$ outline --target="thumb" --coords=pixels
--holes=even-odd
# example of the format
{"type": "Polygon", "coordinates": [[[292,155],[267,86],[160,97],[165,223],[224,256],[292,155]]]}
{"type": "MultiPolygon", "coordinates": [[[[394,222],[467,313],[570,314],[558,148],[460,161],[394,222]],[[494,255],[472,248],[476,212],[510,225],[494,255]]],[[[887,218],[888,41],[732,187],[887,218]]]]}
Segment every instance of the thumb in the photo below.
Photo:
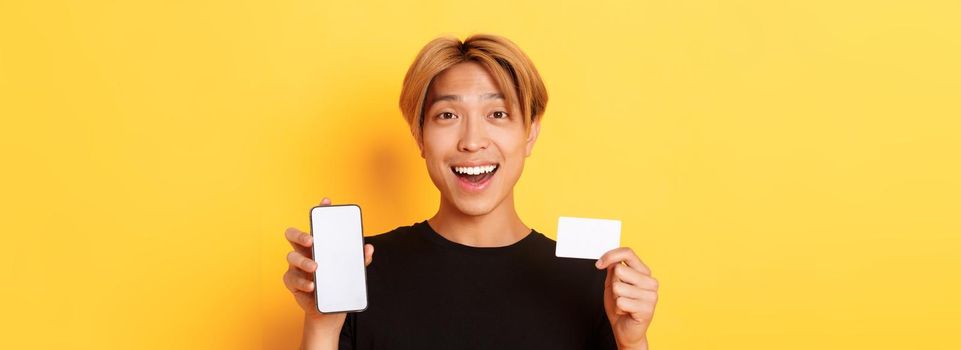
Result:
{"type": "Polygon", "coordinates": [[[369,265],[372,261],[372,257],[374,250],[374,246],[370,244],[365,244],[364,246],[365,266],[365,267],[369,265]]]}

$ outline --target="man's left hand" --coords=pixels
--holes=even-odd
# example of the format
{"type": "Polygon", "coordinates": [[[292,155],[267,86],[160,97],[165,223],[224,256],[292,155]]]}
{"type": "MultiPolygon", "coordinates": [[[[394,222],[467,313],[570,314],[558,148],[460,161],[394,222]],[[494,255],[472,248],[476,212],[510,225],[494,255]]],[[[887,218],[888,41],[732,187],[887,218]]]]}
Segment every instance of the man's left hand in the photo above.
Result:
{"type": "Polygon", "coordinates": [[[648,349],[647,331],[652,319],[658,296],[658,281],[651,276],[651,271],[638,257],[633,250],[627,247],[619,247],[605,253],[595,264],[598,269],[607,269],[607,276],[605,281],[604,300],[605,311],[613,330],[619,349],[648,349]]]}

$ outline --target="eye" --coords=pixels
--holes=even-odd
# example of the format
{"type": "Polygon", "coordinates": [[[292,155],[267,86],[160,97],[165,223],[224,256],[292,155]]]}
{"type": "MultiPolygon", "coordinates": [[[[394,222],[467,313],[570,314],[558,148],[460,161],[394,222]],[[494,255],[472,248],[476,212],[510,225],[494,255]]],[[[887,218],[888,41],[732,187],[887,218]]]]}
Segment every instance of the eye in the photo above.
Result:
{"type": "Polygon", "coordinates": [[[503,119],[508,117],[508,115],[506,112],[500,111],[496,111],[492,113],[492,117],[493,117],[496,119],[503,119]]]}
{"type": "Polygon", "coordinates": [[[457,116],[450,112],[443,112],[436,116],[440,119],[452,119],[456,117],[457,116]]]}

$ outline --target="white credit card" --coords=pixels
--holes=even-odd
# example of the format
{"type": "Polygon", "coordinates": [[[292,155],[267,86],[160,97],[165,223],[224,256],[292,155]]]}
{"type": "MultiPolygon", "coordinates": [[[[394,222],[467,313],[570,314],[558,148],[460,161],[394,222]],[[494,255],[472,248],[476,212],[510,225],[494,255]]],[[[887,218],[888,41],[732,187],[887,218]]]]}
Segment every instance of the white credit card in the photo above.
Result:
{"type": "Polygon", "coordinates": [[[560,257],[591,259],[598,259],[605,253],[620,246],[621,220],[615,220],[567,217],[561,216],[558,221],[556,249],[555,256],[560,257]]]}

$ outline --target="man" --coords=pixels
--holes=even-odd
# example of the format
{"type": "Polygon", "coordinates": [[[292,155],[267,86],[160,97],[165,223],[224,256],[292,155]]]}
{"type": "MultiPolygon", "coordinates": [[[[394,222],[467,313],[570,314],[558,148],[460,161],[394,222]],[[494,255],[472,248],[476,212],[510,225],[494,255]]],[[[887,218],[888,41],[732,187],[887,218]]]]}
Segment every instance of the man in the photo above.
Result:
{"type": "MultiPolygon", "coordinates": [[[[306,233],[290,227],[285,234],[294,249],[287,257],[290,266],[283,280],[305,312],[303,347],[310,349],[370,349],[374,348],[437,349],[648,349],[647,332],[656,306],[658,283],[630,247],[611,249],[592,265],[590,260],[555,258],[555,242],[524,224],[514,209],[513,188],[536,141],[547,100],[546,89],[531,61],[512,41],[494,35],[474,35],[462,42],[453,38],[439,38],[425,45],[406,74],[399,104],[419,147],[430,176],[441,195],[439,211],[430,219],[367,238],[364,249],[368,283],[368,309],[359,313],[320,314],[314,307],[312,273],[317,266],[310,257],[311,237],[306,233]],[[372,263],[374,247],[378,250],[378,263],[372,263]]],[[[325,197],[321,205],[331,204],[325,197]]]]}

